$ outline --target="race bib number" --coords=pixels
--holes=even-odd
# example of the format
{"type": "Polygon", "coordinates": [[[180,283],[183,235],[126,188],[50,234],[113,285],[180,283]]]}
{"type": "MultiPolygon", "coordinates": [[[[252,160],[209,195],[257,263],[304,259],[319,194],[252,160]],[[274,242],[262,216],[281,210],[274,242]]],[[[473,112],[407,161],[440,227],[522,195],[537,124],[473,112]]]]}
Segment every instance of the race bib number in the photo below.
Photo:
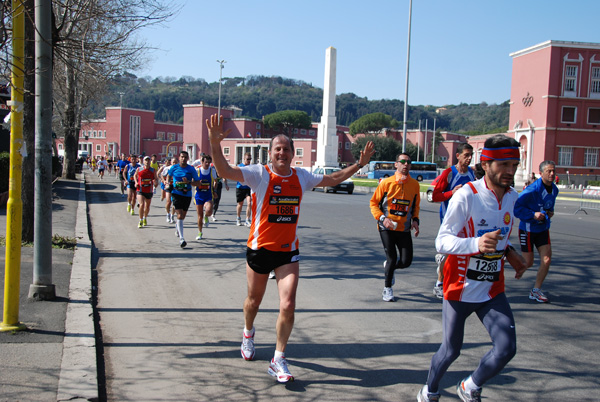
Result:
{"type": "Polygon", "coordinates": [[[393,199],[392,202],[389,213],[392,215],[403,217],[407,215],[409,210],[410,205],[410,201],[409,200],[397,199],[393,199]]]}
{"type": "Polygon", "coordinates": [[[471,257],[469,261],[469,265],[467,269],[467,278],[476,281],[484,281],[495,282],[500,279],[501,260],[503,253],[496,253],[482,256],[471,257]]]}
{"type": "Polygon", "coordinates": [[[293,224],[297,223],[299,212],[300,197],[282,196],[271,196],[269,200],[268,215],[268,222],[275,223],[286,223],[293,224]]]}
{"type": "Polygon", "coordinates": [[[199,191],[209,191],[210,189],[210,182],[206,180],[202,180],[197,188],[198,188],[199,191]]]}

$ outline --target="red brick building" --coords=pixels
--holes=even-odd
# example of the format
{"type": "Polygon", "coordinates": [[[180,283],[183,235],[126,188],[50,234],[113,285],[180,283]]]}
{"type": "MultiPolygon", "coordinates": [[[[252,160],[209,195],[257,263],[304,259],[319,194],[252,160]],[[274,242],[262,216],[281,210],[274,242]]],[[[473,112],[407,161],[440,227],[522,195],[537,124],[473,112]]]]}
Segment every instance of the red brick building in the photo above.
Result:
{"type": "Polygon", "coordinates": [[[577,184],[586,184],[588,180],[596,180],[600,172],[599,158],[600,140],[600,44],[558,41],[548,41],[511,54],[513,61],[510,108],[509,129],[508,133],[519,141],[523,147],[522,164],[522,172],[525,178],[532,172],[538,173],[538,164],[544,160],[554,160],[557,164],[557,172],[565,182],[569,171],[569,182],[577,184]]]}

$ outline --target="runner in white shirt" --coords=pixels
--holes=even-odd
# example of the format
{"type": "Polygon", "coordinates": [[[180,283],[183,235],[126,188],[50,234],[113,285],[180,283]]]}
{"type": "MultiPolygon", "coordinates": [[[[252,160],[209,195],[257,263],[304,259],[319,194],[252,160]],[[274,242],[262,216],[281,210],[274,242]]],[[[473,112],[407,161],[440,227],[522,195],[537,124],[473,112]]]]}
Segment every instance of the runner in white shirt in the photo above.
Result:
{"type": "Polygon", "coordinates": [[[460,381],[457,388],[457,394],[464,402],[481,401],[481,386],[499,373],[516,353],[516,334],[514,318],[504,291],[504,262],[505,256],[516,271],[515,278],[519,279],[527,268],[524,260],[509,243],[514,219],[513,209],[518,196],[515,190],[510,186],[519,163],[519,143],[513,139],[503,135],[497,135],[486,140],[481,158],[485,176],[480,180],[466,184],[456,192],[452,198],[436,239],[437,252],[449,255],[443,267],[444,274],[443,327],[442,344],[432,359],[427,382],[416,397],[419,402],[439,401],[439,383],[452,362],[459,356],[463,341],[465,320],[474,312],[486,328],[491,338],[493,347],[481,360],[479,367],[468,377],[460,381]]]}

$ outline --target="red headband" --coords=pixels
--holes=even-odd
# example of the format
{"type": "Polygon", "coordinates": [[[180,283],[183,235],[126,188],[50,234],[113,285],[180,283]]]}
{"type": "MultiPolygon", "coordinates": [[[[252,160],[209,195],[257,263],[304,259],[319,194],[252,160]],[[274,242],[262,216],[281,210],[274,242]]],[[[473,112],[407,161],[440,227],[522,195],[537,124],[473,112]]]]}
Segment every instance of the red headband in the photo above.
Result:
{"type": "Polygon", "coordinates": [[[481,159],[492,160],[520,160],[520,153],[518,147],[507,147],[503,148],[484,148],[480,157],[481,159]]]}

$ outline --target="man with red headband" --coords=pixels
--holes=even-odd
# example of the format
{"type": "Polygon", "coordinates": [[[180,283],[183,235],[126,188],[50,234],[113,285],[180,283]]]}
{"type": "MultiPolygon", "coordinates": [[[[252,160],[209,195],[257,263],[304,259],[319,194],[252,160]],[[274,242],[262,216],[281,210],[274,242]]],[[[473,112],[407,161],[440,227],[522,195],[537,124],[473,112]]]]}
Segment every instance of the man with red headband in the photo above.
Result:
{"type": "Polygon", "coordinates": [[[491,338],[493,347],[481,360],[478,368],[468,377],[460,381],[456,392],[463,402],[481,401],[481,386],[500,372],[516,353],[516,335],[514,318],[504,291],[504,263],[505,257],[515,269],[517,280],[527,268],[524,260],[510,244],[509,239],[514,220],[513,209],[518,196],[515,190],[510,186],[519,163],[519,142],[502,134],[486,139],[480,161],[486,174],[481,180],[467,183],[453,195],[436,239],[437,252],[449,255],[443,267],[444,277],[443,321],[443,337],[441,346],[433,356],[426,385],[419,392],[416,399],[420,402],[439,401],[439,383],[452,362],[459,356],[463,341],[465,321],[474,312],[486,328],[491,338]]]}

